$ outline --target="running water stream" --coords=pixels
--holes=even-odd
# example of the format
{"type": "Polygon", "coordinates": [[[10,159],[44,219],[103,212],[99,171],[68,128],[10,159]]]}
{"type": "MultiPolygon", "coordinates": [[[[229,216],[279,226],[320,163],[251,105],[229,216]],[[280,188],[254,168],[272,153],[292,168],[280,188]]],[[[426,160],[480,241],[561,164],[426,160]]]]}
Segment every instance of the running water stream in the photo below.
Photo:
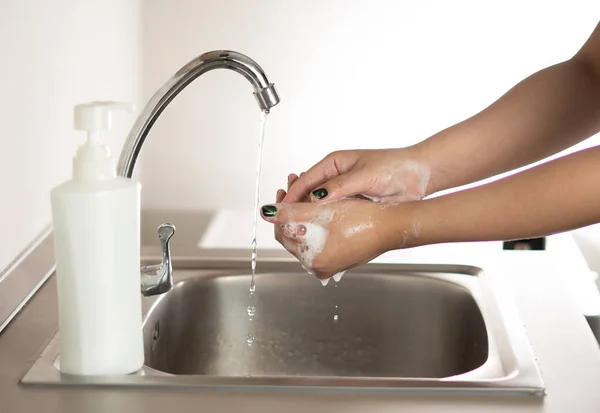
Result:
{"type": "Polygon", "coordinates": [[[252,275],[250,287],[250,292],[252,295],[255,291],[255,275],[256,269],[257,247],[257,241],[256,237],[259,212],[259,194],[262,163],[262,157],[264,137],[266,120],[268,115],[268,111],[263,111],[261,121],[259,136],[256,176],[255,191],[254,216],[252,247],[251,265],[252,275]]]}
{"type": "MultiPolygon", "coordinates": [[[[257,227],[259,215],[259,197],[263,147],[266,120],[268,115],[268,111],[263,111],[262,114],[259,134],[258,153],[257,158],[255,191],[254,214],[253,236],[251,245],[252,249],[251,262],[251,280],[249,289],[250,295],[249,303],[246,308],[250,323],[257,312],[254,303],[254,294],[256,290],[255,280],[257,259],[257,227]]],[[[247,334],[246,341],[249,347],[254,343],[255,338],[251,331],[247,334]]]]}

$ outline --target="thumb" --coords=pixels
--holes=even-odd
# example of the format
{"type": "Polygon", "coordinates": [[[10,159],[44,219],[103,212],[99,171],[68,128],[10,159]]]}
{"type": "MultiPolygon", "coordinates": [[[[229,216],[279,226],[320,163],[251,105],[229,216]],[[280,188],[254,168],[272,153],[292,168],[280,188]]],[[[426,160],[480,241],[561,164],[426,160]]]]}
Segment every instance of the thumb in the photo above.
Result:
{"type": "Polygon", "coordinates": [[[359,173],[352,172],[337,176],[328,181],[323,185],[311,192],[311,200],[316,203],[329,201],[333,201],[352,196],[362,193],[368,190],[369,184],[359,173]]]}
{"type": "Polygon", "coordinates": [[[261,217],[268,222],[281,225],[293,221],[297,221],[301,222],[310,220],[314,213],[315,206],[310,203],[303,202],[305,203],[293,203],[295,204],[280,203],[264,205],[261,208],[261,217]]]}

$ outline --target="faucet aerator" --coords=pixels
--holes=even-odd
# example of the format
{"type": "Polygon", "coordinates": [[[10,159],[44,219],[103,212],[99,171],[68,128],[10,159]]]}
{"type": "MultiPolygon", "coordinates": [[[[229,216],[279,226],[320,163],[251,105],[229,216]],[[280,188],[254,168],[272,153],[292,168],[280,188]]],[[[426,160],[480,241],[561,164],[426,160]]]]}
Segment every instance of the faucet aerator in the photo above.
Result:
{"type": "Polygon", "coordinates": [[[274,84],[269,84],[268,86],[254,93],[254,95],[261,109],[262,110],[268,113],[270,109],[279,103],[280,99],[276,90],[274,84]]]}

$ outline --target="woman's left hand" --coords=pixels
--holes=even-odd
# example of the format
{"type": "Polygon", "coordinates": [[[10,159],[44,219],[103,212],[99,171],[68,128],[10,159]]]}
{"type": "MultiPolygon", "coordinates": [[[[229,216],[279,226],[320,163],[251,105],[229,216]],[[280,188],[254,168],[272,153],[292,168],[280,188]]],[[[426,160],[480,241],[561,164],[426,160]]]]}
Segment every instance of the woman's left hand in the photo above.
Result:
{"type": "MultiPolygon", "coordinates": [[[[362,199],[346,199],[327,203],[319,204],[307,202],[288,204],[277,203],[263,206],[260,212],[264,220],[275,224],[275,237],[286,249],[298,259],[306,270],[321,279],[327,279],[337,274],[370,261],[388,250],[409,246],[415,234],[411,231],[403,230],[398,231],[402,224],[398,222],[394,210],[396,205],[376,203],[362,199]]],[[[276,199],[280,202],[286,191],[279,190],[276,199]]]]}

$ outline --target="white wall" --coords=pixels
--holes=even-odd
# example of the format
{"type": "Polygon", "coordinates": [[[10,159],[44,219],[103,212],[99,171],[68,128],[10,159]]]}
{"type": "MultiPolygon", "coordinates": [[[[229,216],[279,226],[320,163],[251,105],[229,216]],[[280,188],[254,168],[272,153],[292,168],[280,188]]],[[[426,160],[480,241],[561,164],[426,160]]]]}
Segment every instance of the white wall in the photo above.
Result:
{"type": "MultiPolygon", "coordinates": [[[[568,3],[539,0],[494,2],[437,0],[414,2],[379,0],[235,1],[181,0],[175,3],[165,0],[147,0],[143,10],[144,100],[148,97],[181,66],[195,56],[212,49],[232,49],[254,57],[277,87],[283,100],[268,116],[260,203],[273,201],[275,190],[284,185],[288,172],[301,172],[335,149],[393,147],[412,144],[481,110],[523,78],[543,68],[571,57],[589,36],[600,16],[600,1],[578,0],[568,3]]],[[[144,206],[150,208],[210,209],[224,207],[245,210],[252,208],[259,113],[247,81],[231,71],[213,71],[200,78],[177,97],[158,121],[142,153],[144,206]]],[[[589,227],[576,233],[590,260],[600,256],[600,228],[589,227]]],[[[578,147],[599,143],[598,136],[578,147]]]]}
{"type": "MultiPolygon", "coordinates": [[[[0,271],[22,251],[50,222],[49,190],[71,176],[71,160],[77,146],[84,142],[85,135],[72,129],[72,106],[83,101],[110,99],[136,101],[139,90],[139,0],[101,0],[89,1],[67,0],[5,0],[0,2],[0,112],[0,214],[2,221],[2,236],[0,240],[0,271]]],[[[117,156],[125,136],[134,116],[114,116],[114,131],[105,139],[117,156]]]]}
{"type": "MultiPolygon", "coordinates": [[[[165,0],[148,0],[144,8],[144,95],[146,99],[188,60],[204,52],[218,48],[238,50],[257,60],[278,88],[283,102],[273,109],[267,123],[262,200],[271,201],[277,188],[284,184],[288,172],[301,172],[332,150],[345,148],[401,146],[416,142],[479,111],[532,72],[568,58],[583,44],[598,20],[600,5],[594,0],[578,0],[565,7],[563,3],[538,0],[526,2],[435,1],[401,2],[382,0],[235,1],[181,0],[175,3],[165,0]]],[[[144,175],[146,205],[156,207],[177,205],[182,208],[237,206],[241,208],[252,207],[257,136],[260,116],[249,82],[231,71],[212,71],[197,80],[176,98],[158,121],[142,154],[144,164],[150,166],[144,175]]]]}
{"type": "MultiPolygon", "coordinates": [[[[5,0],[0,3],[0,55],[4,57],[0,70],[0,189],[0,209],[4,236],[0,241],[0,270],[7,265],[50,221],[48,190],[71,175],[71,157],[84,136],[72,130],[72,106],[79,102],[100,99],[134,100],[140,109],[154,91],[185,62],[207,50],[226,48],[244,52],[259,62],[280,91],[282,103],[272,111],[267,123],[261,202],[269,202],[289,172],[300,172],[334,149],[409,145],[478,111],[531,72],[569,57],[583,42],[596,24],[600,3],[592,0],[550,5],[542,1],[500,3],[456,1],[399,2],[366,0],[252,1],[145,0],[142,8],[139,0],[60,0],[5,0]],[[143,24],[143,71],[139,64],[140,16],[143,24]],[[144,78],[140,99],[137,79],[144,78]]],[[[252,208],[259,113],[247,81],[232,72],[210,72],[183,92],[159,119],[142,153],[143,181],[144,208],[210,209],[219,207],[252,208]]],[[[578,240],[591,263],[600,269],[600,228],[592,227],[577,231],[578,240]]],[[[106,139],[117,155],[134,116],[116,116],[115,129],[106,139]]]]}

